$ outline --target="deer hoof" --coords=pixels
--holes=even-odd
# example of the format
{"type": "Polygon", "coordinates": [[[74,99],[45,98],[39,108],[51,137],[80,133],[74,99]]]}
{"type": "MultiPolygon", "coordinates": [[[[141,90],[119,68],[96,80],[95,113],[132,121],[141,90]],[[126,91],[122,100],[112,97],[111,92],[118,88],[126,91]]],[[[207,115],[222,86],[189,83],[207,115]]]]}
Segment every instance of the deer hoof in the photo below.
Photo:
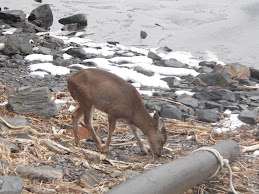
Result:
{"type": "Polygon", "coordinates": [[[102,152],[105,153],[109,153],[110,152],[109,145],[108,147],[104,146],[102,149],[102,152]]]}
{"type": "Polygon", "coordinates": [[[149,150],[150,149],[144,146],[143,147],[141,150],[144,154],[148,154],[149,150]]]}

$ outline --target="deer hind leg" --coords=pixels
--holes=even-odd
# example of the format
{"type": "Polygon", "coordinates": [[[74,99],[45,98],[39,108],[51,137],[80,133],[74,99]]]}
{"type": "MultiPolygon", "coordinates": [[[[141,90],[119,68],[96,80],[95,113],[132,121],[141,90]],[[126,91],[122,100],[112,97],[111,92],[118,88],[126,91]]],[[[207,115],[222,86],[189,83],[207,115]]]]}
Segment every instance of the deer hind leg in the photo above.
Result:
{"type": "Polygon", "coordinates": [[[75,139],[75,142],[77,146],[80,146],[80,142],[79,135],[78,126],[80,118],[83,116],[83,111],[79,106],[76,111],[73,112],[72,117],[72,122],[75,139]]]}
{"type": "Polygon", "coordinates": [[[98,149],[98,150],[102,152],[102,148],[100,139],[96,134],[95,130],[94,130],[92,122],[95,108],[93,105],[89,108],[86,108],[84,111],[84,122],[92,137],[95,145],[98,149]]]}
{"type": "Polygon", "coordinates": [[[110,149],[110,146],[111,138],[116,126],[117,117],[116,117],[112,115],[108,115],[109,128],[108,133],[107,142],[106,140],[105,146],[103,150],[103,152],[108,153],[109,153],[110,149]]]}
{"type": "Polygon", "coordinates": [[[137,128],[133,125],[131,124],[129,125],[135,137],[140,148],[143,153],[147,154],[148,153],[148,149],[144,146],[137,132],[137,128]]]}

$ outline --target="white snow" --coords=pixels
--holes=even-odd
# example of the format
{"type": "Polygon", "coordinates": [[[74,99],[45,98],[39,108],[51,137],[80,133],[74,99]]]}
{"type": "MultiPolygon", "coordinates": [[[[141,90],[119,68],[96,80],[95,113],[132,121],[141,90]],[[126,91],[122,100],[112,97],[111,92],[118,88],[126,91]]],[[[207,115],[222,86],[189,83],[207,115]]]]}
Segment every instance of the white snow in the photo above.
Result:
{"type": "Polygon", "coordinates": [[[18,28],[10,28],[8,29],[3,29],[2,35],[10,35],[14,33],[17,29],[18,28]]]}
{"type": "Polygon", "coordinates": [[[40,71],[45,71],[51,74],[52,75],[64,75],[70,73],[70,69],[66,67],[58,66],[56,66],[51,63],[39,63],[31,65],[30,66],[30,70],[33,71],[42,70],[40,71]]]}
{"type": "Polygon", "coordinates": [[[160,74],[160,75],[175,76],[186,76],[188,75],[197,76],[199,73],[192,69],[181,68],[167,67],[162,67],[154,65],[147,63],[136,63],[134,64],[125,64],[122,66],[128,66],[126,67],[132,68],[137,67],[137,66],[142,68],[148,71],[160,74]]]}
{"type": "Polygon", "coordinates": [[[48,75],[48,73],[43,71],[34,71],[36,72],[32,72],[28,75],[31,77],[41,77],[42,78],[46,75],[48,75]]]}
{"type": "Polygon", "coordinates": [[[257,150],[253,152],[253,155],[257,157],[259,156],[259,150],[257,150]]]}
{"type": "Polygon", "coordinates": [[[66,53],[63,54],[63,59],[66,60],[72,59],[74,57],[66,53]]]}
{"type": "Polygon", "coordinates": [[[53,56],[49,55],[39,54],[29,54],[31,55],[27,55],[24,59],[27,61],[37,61],[46,62],[53,61],[53,56]]]}
{"type": "Polygon", "coordinates": [[[0,106],[4,106],[8,104],[7,100],[6,102],[0,103],[0,106]]]}
{"type": "Polygon", "coordinates": [[[219,133],[223,133],[223,132],[235,130],[235,129],[244,125],[247,125],[238,119],[238,114],[231,114],[233,113],[229,110],[227,110],[223,113],[229,116],[228,117],[223,119],[221,122],[222,126],[220,127],[215,128],[215,131],[219,133]]]}
{"type": "Polygon", "coordinates": [[[151,61],[153,60],[145,56],[134,56],[132,57],[115,57],[111,59],[109,59],[110,62],[117,63],[143,63],[152,64],[153,61],[151,61]]]}
{"type": "Polygon", "coordinates": [[[176,52],[171,52],[166,54],[164,53],[159,53],[158,55],[164,59],[165,60],[175,59],[183,63],[184,64],[188,64],[186,65],[197,67],[201,61],[201,59],[199,59],[193,56],[190,52],[182,51],[174,51],[176,52]]]}
{"type": "Polygon", "coordinates": [[[0,51],[4,49],[5,45],[5,43],[0,43],[0,51]]]}
{"type": "Polygon", "coordinates": [[[186,94],[190,96],[192,96],[196,93],[187,91],[181,90],[178,91],[177,91],[174,93],[178,96],[183,95],[181,94],[186,94]]]}

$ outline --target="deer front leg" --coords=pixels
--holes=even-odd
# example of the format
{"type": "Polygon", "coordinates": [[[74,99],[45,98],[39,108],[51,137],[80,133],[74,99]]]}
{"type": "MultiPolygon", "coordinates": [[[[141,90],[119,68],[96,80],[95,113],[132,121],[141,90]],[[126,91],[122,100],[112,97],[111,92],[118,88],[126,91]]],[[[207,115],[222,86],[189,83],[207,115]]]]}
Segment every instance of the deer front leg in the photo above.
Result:
{"type": "Polygon", "coordinates": [[[141,150],[144,154],[147,154],[148,152],[148,148],[145,147],[142,142],[137,132],[137,128],[133,125],[131,124],[129,125],[134,135],[141,150]]]}
{"type": "Polygon", "coordinates": [[[115,117],[112,115],[108,115],[109,128],[108,133],[107,142],[106,140],[105,146],[103,150],[103,152],[108,153],[109,153],[110,149],[110,146],[111,138],[116,126],[117,117],[115,117]]]}
{"type": "Polygon", "coordinates": [[[73,112],[72,117],[72,122],[74,134],[75,140],[76,145],[79,146],[80,146],[80,141],[78,127],[79,121],[83,114],[83,111],[79,106],[76,111],[73,112]]]}

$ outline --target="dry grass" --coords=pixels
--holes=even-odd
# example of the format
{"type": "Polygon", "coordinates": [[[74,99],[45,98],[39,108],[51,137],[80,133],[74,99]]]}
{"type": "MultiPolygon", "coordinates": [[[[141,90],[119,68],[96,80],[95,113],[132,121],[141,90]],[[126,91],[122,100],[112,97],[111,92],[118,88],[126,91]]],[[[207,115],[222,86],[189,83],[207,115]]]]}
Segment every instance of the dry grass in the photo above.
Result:
{"type": "MultiPolygon", "coordinates": [[[[70,115],[68,108],[73,101],[68,93],[53,93],[53,98],[56,98],[69,100],[70,104],[65,104],[60,110],[57,118],[52,118],[48,120],[42,117],[33,115],[19,115],[9,112],[6,107],[0,106],[0,116],[7,116],[11,117],[22,116],[26,118],[31,126],[15,128],[5,131],[0,131],[0,136],[19,147],[20,153],[10,153],[4,145],[0,145],[0,159],[9,163],[9,167],[0,166],[0,175],[14,175],[16,167],[20,165],[47,164],[51,164],[56,163],[61,160],[68,159],[73,163],[73,170],[90,168],[95,170],[102,179],[101,183],[95,187],[91,187],[73,178],[70,171],[64,171],[64,176],[63,180],[48,182],[43,183],[35,180],[25,180],[25,185],[24,193],[104,193],[122,182],[126,179],[119,175],[125,170],[130,169],[142,173],[159,165],[179,158],[189,154],[199,146],[210,146],[227,139],[235,140],[241,146],[249,146],[258,144],[258,131],[257,126],[247,126],[239,128],[235,131],[223,133],[215,133],[213,128],[210,124],[194,121],[184,122],[168,119],[164,120],[168,132],[169,140],[165,147],[165,154],[159,159],[153,158],[152,155],[142,155],[136,143],[132,138],[132,133],[124,123],[119,123],[112,140],[111,154],[105,155],[98,152],[94,146],[89,146],[85,140],[82,140],[84,146],[80,148],[75,146],[73,138],[71,138],[72,130],[70,115]],[[26,132],[31,131],[30,136],[33,140],[19,139],[7,135],[19,132],[26,132]],[[66,146],[62,145],[66,141],[66,146]]],[[[242,154],[231,165],[234,171],[233,182],[237,192],[244,193],[254,193],[258,192],[258,167],[258,157],[253,156],[251,151],[242,154]]],[[[229,188],[228,173],[223,172],[215,178],[209,181],[205,181],[201,184],[187,191],[186,193],[223,193],[230,192],[229,188]]],[[[94,125],[97,132],[103,139],[107,136],[107,119],[105,114],[100,112],[96,112],[94,118],[94,125]]],[[[0,96],[0,103],[7,100],[8,96],[4,94],[0,96]]]]}

